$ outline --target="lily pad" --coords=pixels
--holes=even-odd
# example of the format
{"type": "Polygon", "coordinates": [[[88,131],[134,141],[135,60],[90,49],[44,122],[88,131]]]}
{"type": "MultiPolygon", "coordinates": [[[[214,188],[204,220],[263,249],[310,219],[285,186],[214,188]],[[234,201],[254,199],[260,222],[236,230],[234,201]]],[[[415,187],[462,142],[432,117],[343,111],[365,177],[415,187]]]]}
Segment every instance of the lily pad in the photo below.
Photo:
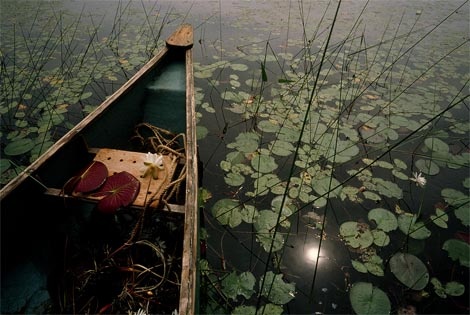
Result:
{"type": "Polygon", "coordinates": [[[361,248],[363,249],[368,247],[373,244],[374,238],[368,226],[354,221],[348,221],[341,224],[340,229],[340,234],[346,243],[353,248],[361,248]]]}
{"type": "Polygon", "coordinates": [[[256,279],[251,272],[244,272],[239,275],[238,276],[234,270],[227,276],[222,280],[222,289],[225,295],[229,298],[235,301],[237,300],[237,296],[241,295],[247,299],[251,297],[254,292],[253,288],[255,284],[256,279]]]}
{"type": "Polygon", "coordinates": [[[233,199],[220,199],[213,205],[212,210],[212,215],[223,225],[228,225],[233,228],[239,225],[242,221],[241,208],[238,201],[233,199]]]}
{"type": "Polygon", "coordinates": [[[415,165],[419,170],[425,174],[430,175],[435,175],[439,173],[440,171],[440,169],[438,165],[432,161],[430,160],[418,159],[415,163],[415,165]]]}
{"type": "Polygon", "coordinates": [[[396,253],[390,260],[390,268],[392,272],[398,280],[409,288],[416,290],[420,290],[424,288],[428,284],[429,278],[429,274],[425,265],[419,258],[411,254],[407,253],[396,253]]]}
{"type": "Polygon", "coordinates": [[[432,137],[428,138],[427,137],[424,141],[425,146],[431,150],[433,151],[437,151],[442,153],[446,153],[449,152],[449,147],[445,142],[438,138],[432,137]]]}
{"type": "Polygon", "coordinates": [[[286,283],[283,279],[281,274],[275,274],[271,271],[269,271],[261,277],[259,282],[260,290],[261,295],[267,297],[269,301],[275,304],[279,305],[283,305],[291,301],[295,296],[295,283],[286,283]]]}
{"type": "Polygon", "coordinates": [[[441,248],[447,251],[450,258],[455,261],[459,261],[461,265],[470,268],[470,245],[463,241],[456,239],[447,239],[441,248]]]}
{"type": "Polygon", "coordinates": [[[377,226],[377,228],[385,232],[389,232],[394,230],[397,229],[398,225],[397,220],[394,214],[388,210],[381,208],[377,208],[370,210],[368,214],[368,219],[375,222],[377,226]]]}
{"type": "Polygon", "coordinates": [[[251,164],[255,172],[268,173],[270,173],[278,167],[278,166],[275,161],[275,159],[271,156],[266,155],[262,154],[260,154],[256,156],[251,160],[251,164]]]}
{"type": "Polygon", "coordinates": [[[262,248],[267,252],[275,252],[281,250],[284,246],[284,238],[282,234],[278,232],[277,232],[274,237],[274,231],[271,231],[265,229],[257,231],[256,236],[257,241],[261,244],[262,248]]]}
{"type": "Polygon", "coordinates": [[[19,139],[11,141],[13,142],[8,143],[4,149],[4,153],[7,155],[11,156],[15,156],[24,154],[30,151],[34,148],[35,144],[34,141],[28,138],[21,138],[19,139]]]}
{"type": "Polygon", "coordinates": [[[365,315],[389,314],[391,309],[390,301],[388,297],[385,292],[369,283],[363,282],[357,282],[352,285],[349,295],[352,307],[355,313],[360,315],[364,314],[365,315]]]}
{"type": "Polygon", "coordinates": [[[412,238],[421,240],[427,238],[431,235],[431,231],[426,227],[422,221],[416,222],[416,216],[408,213],[405,213],[398,216],[398,227],[404,234],[408,235],[412,238]]]}
{"type": "Polygon", "coordinates": [[[86,167],[82,169],[78,175],[71,178],[67,182],[64,186],[65,193],[70,194],[73,192],[82,193],[87,193],[95,190],[102,186],[105,182],[108,176],[108,170],[105,164],[101,162],[97,161],[93,161],[86,166],[86,167]]]}
{"type": "Polygon", "coordinates": [[[104,213],[115,213],[119,208],[129,206],[136,198],[140,189],[140,181],[131,174],[125,171],[122,171],[107,178],[107,180],[98,192],[92,194],[93,197],[98,197],[105,196],[98,203],[97,209],[104,213]]]}

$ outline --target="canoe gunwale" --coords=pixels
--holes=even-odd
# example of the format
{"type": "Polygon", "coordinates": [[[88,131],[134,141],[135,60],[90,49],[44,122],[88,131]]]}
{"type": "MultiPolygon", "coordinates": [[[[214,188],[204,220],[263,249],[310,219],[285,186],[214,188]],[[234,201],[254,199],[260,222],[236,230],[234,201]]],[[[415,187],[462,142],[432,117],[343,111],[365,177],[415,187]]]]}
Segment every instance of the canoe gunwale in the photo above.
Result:
{"type": "Polygon", "coordinates": [[[168,43],[154,56],[135,74],[117,90],[100,104],[97,108],[71,129],[55,143],[43,154],[0,190],[0,202],[12,195],[26,181],[31,179],[38,183],[38,187],[46,194],[63,197],[56,187],[48,187],[40,182],[36,177],[39,170],[46,165],[49,159],[59,153],[62,149],[66,149],[66,145],[81,137],[81,132],[90,124],[106,113],[109,108],[137,84],[141,78],[151,72],[173,52],[180,52],[184,49],[186,76],[186,160],[186,194],[184,206],[178,205],[179,209],[177,213],[184,213],[184,228],[182,262],[180,296],[178,309],[179,315],[196,313],[196,303],[197,275],[196,271],[198,254],[198,210],[197,203],[198,181],[196,129],[194,87],[192,44],[192,25],[184,24],[171,35],[173,39],[184,30],[184,40],[176,44],[168,43]]]}

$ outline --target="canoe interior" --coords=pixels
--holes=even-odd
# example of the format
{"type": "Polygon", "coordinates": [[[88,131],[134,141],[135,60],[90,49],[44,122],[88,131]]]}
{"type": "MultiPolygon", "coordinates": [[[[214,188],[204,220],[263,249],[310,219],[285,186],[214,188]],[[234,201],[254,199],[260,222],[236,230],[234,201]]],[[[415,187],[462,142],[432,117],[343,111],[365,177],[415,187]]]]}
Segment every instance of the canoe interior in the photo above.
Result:
{"type": "MultiPolygon", "coordinates": [[[[115,280],[129,281],[113,275],[118,268],[102,261],[105,250],[119,247],[129,236],[129,231],[123,227],[133,227],[139,215],[139,209],[128,210],[114,217],[96,214],[95,204],[76,200],[69,200],[45,194],[46,187],[61,189],[67,180],[79,172],[94,157],[90,148],[107,148],[144,152],[146,151],[132,140],[137,123],[146,122],[175,133],[184,133],[187,125],[186,106],[186,73],[184,49],[172,49],[171,54],[166,54],[129,89],[124,92],[105,110],[77,133],[70,136],[57,151],[35,169],[32,174],[41,184],[29,177],[2,199],[1,210],[1,313],[95,312],[108,303],[111,296],[120,292],[106,292],[115,280]],[[80,268],[89,268],[94,276],[88,280],[97,282],[92,285],[88,282],[82,289],[94,291],[89,295],[95,294],[95,299],[86,310],[71,309],[70,297],[77,293],[65,288],[80,268]],[[87,251],[81,250],[79,246],[87,246],[87,251]]],[[[159,212],[152,215],[150,219],[166,247],[176,253],[183,252],[184,216],[180,213],[159,212]]],[[[178,301],[178,291],[170,288],[167,292],[169,309],[178,301]]],[[[121,264],[129,260],[128,256],[116,257],[115,264],[121,264]]],[[[176,262],[172,273],[181,274],[181,262],[176,262]]],[[[82,302],[79,296],[75,296],[75,304],[82,302]]],[[[144,260],[145,264],[157,264],[152,261],[144,260]]],[[[173,311],[162,307],[161,312],[173,311]]],[[[155,237],[150,230],[148,237],[155,237]]],[[[175,199],[175,203],[182,202],[175,199]]]]}

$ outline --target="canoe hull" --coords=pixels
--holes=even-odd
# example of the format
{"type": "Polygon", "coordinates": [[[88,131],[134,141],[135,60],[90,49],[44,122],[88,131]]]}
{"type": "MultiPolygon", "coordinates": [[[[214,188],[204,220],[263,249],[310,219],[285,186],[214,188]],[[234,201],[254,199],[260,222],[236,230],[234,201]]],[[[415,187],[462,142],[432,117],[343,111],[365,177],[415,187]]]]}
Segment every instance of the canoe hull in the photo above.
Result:
{"type": "MultiPolygon", "coordinates": [[[[195,109],[194,98],[192,58],[192,43],[188,44],[188,32],[193,29],[185,24],[171,36],[172,41],[155,56],[135,75],[88,116],[78,124],[21,174],[1,190],[2,306],[2,313],[22,311],[30,312],[47,311],[42,308],[47,300],[58,300],[54,294],[65,293],[59,289],[57,278],[68,274],[66,262],[74,252],[70,244],[77,235],[73,229],[79,229],[81,238],[91,223],[94,235],[89,238],[101,243],[110,235],[116,235],[116,231],[105,231],[119,228],[110,217],[96,215],[96,203],[84,201],[78,198],[69,198],[58,194],[68,180],[75,175],[94,158],[97,148],[144,152],[141,143],[134,142],[136,126],[142,123],[149,123],[177,134],[184,134],[185,160],[180,162],[187,171],[179,193],[182,197],[178,206],[180,212],[155,215],[174,223],[179,221],[178,236],[171,237],[176,240],[175,247],[181,251],[181,268],[178,304],[179,314],[195,314],[197,243],[197,192],[198,186],[195,109]],[[186,36],[179,45],[177,34],[182,33],[186,36]]],[[[132,226],[142,212],[137,206],[124,211],[122,216],[128,219],[127,225],[132,226]]],[[[117,237],[105,246],[118,248],[122,240],[117,237]]],[[[106,301],[101,299],[95,308],[107,307],[106,301]]]]}

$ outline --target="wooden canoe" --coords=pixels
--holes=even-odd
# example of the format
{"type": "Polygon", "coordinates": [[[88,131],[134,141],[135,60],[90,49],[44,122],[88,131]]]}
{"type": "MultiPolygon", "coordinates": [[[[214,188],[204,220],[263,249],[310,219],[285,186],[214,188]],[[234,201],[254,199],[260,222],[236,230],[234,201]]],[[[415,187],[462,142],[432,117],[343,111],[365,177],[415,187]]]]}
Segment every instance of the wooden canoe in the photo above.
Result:
{"type": "Polygon", "coordinates": [[[161,305],[175,309],[180,314],[196,314],[196,270],[198,247],[198,209],[197,205],[198,171],[192,49],[193,43],[192,25],[182,24],[166,41],[166,46],[120,88],[59,140],[44,154],[0,191],[1,209],[2,292],[1,313],[21,312],[25,313],[42,312],[99,313],[137,312],[137,307],[148,312],[167,312],[161,305]],[[106,165],[110,176],[123,170],[129,172],[140,181],[140,191],[133,202],[112,215],[95,214],[99,199],[80,193],[65,193],[64,186],[85,167],[97,159],[106,165]],[[164,167],[165,179],[139,176],[151,142],[155,149],[155,130],[171,135],[181,135],[175,142],[181,147],[176,153],[161,154],[171,167],[164,167]],[[146,252],[148,256],[163,256],[164,245],[159,247],[149,239],[149,233],[141,235],[145,228],[157,229],[151,225],[155,213],[159,215],[157,221],[166,226],[177,226],[172,230],[161,231],[168,240],[166,251],[172,251],[177,263],[170,271],[171,261],[155,263],[147,257],[142,259],[149,265],[143,266],[131,252],[146,252]],[[151,281],[163,282],[165,274],[157,274],[162,267],[169,276],[175,274],[171,282],[178,287],[176,296],[172,289],[162,289],[151,281]],[[92,267],[79,265],[88,259],[79,246],[93,242],[92,267]],[[113,236],[123,234],[122,239],[108,241],[106,231],[111,229],[113,236]],[[150,190],[159,190],[161,195],[149,202],[150,190]],[[77,294],[89,290],[87,301],[81,301],[77,294]],[[66,288],[72,282],[83,291],[66,288]],[[139,244],[147,249],[138,251],[131,248],[139,244]],[[167,184],[176,192],[169,196],[167,184]],[[83,278],[69,280],[78,274],[83,278]],[[129,227],[129,231],[124,230],[123,224],[129,227]],[[121,293],[115,290],[121,286],[121,293]]]}

